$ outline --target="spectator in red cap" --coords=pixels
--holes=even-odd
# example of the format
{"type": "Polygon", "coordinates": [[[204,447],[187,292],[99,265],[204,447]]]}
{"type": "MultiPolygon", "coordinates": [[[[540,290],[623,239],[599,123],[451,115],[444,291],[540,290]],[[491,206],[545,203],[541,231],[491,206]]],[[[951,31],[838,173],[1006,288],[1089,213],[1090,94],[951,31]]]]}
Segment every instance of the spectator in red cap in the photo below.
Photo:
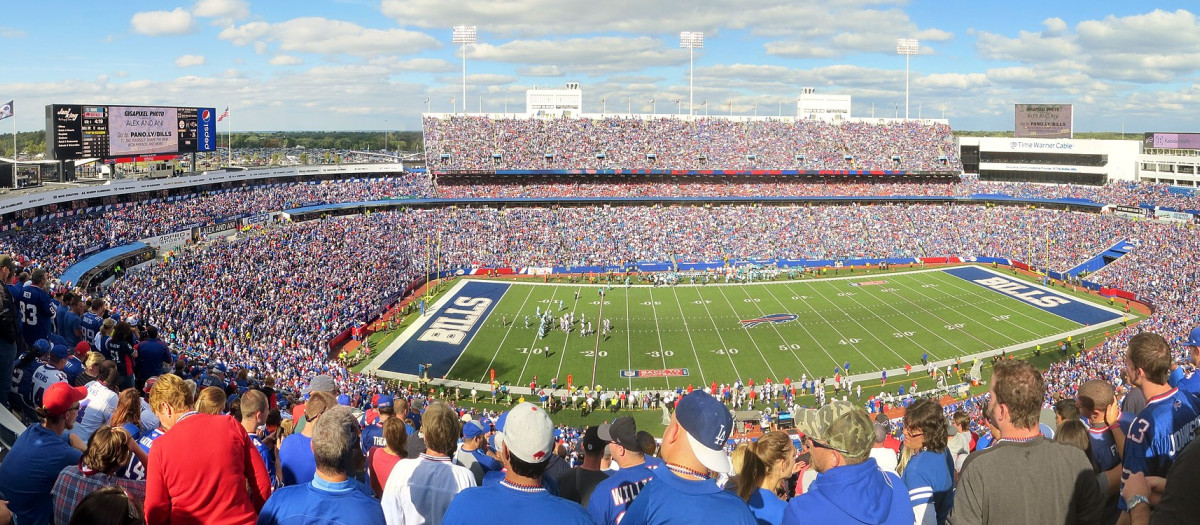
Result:
{"type": "Polygon", "coordinates": [[[36,524],[50,523],[53,511],[53,499],[51,491],[60,471],[67,466],[78,464],[86,447],[77,437],[65,433],[73,427],[79,408],[79,402],[86,398],[87,390],[82,387],[72,387],[66,383],[56,383],[48,388],[42,397],[42,405],[35,410],[41,422],[27,428],[16,441],[0,466],[0,492],[9,503],[9,507],[19,523],[36,524]]]}
{"type": "Polygon", "coordinates": [[[266,468],[243,428],[231,417],[197,413],[191,410],[192,402],[190,390],[180,377],[168,374],[160,377],[151,390],[150,403],[166,432],[153,442],[148,466],[145,511],[146,523],[162,524],[173,523],[240,524],[253,523],[270,493],[270,483],[266,468]]]}

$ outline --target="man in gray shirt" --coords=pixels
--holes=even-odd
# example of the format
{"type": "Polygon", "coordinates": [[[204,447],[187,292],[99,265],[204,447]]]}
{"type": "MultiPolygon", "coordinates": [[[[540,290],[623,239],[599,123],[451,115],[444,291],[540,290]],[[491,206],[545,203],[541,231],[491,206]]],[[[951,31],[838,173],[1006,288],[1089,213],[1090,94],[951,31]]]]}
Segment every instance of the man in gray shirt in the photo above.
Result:
{"type": "Polygon", "coordinates": [[[998,441],[991,448],[971,454],[965,461],[956,487],[955,502],[949,521],[953,525],[999,523],[1008,524],[1101,523],[1103,516],[1103,499],[1094,476],[1090,460],[1081,449],[1044,439],[1039,430],[1039,415],[1045,392],[1044,378],[1031,364],[1018,360],[1002,360],[996,364],[989,391],[990,400],[985,410],[986,417],[1000,432],[998,441]]]}

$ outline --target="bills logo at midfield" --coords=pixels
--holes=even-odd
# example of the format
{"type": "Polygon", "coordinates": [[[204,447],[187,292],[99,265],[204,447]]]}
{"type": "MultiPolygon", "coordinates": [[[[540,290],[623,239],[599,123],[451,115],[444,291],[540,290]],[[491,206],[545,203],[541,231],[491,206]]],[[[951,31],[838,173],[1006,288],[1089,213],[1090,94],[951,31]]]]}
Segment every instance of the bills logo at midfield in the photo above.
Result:
{"type": "Polygon", "coordinates": [[[771,323],[780,324],[797,320],[799,315],[795,314],[789,314],[782,313],[778,314],[774,314],[752,319],[739,321],[742,326],[746,328],[750,328],[765,323],[771,323]]]}

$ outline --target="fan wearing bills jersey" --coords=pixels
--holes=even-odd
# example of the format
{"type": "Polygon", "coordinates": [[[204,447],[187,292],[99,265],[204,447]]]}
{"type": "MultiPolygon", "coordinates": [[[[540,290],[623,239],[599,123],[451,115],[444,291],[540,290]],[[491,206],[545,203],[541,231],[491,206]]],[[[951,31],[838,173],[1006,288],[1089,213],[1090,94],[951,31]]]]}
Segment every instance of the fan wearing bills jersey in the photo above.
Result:
{"type": "MultiPolygon", "coordinates": [[[[1122,482],[1137,472],[1148,476],[1165,477],[1179,452],[1194,438],[1195,432],[1200,426],[1200,397],[1169,386],[1168,379],[1172,358],[1170,346],[1161,335],[1143,331],[1130,339],[1125,360],[1126,378],[1144,393],[1147,399],[1147,404],[1125,430],[1122,482]]],[[[1128,510],[1131,502],[1120,500],[1122,510],[1128,510]]]]}

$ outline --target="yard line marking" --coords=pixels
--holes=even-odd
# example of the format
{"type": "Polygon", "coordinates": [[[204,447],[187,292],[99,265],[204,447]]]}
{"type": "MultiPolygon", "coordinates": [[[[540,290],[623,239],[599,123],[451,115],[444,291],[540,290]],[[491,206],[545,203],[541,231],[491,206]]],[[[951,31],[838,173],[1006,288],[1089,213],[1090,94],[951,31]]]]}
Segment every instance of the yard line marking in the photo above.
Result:
{"type": "MultiPolygon", "coordinates": [[[[515,384],[516,386],[520,386],[523,382],[523,377],[529,363],[530,359],[534,353],[534,345],[538,344],[538,338],[536,333],[533,334],[533,342],[530,346],[520,373],[515,384]]],[[[547,310],[554,304],[554,298],[560,288],[555,288],[547,304],[547,310]]],[[[547,335],[548,338],[553,332],[554,328],[551,328],[547,335]]],[[[539,324],[541,321],[539,318],[539,324]]]]}
{"type": "Polygon", "coordinates": [[[709,319],[713,322],[715,332],[718,338],[726,356],[729,360],[734,373],[735,377],[740,379],[741,375],[729,351],[729,347],[721,334],[722,331],[716,323],[716,318],[712,315],[707,303],[701,293],[699,287],[696,290],[701,303],[705,309],[709,319]]]}
{"type": "MultiPolygon", "coordinates": [[[[747,337],[756,349],[772,377],[778,377],[776,373],[755,339],[748,329],[745,329],[747,337]]],[[[731,310],[737,315],[737,310],[729,299],[724,290],[719,288],[720,293],[729,305],[731,310]]],[[[773,328],[778,332],[778,329],[774,323],[770,323],[773,328]]],[[[759,309],[761,314],[762,312],[761,307],[759,309]]]]}
{"type": "MultiPolygon", "coordinates": [[[[663,362],[663,368],[666,369],[667,367],[666,363],[665,350],[662,343],[662,332],[659,323],[659,319],[657,315],[657,311],[653,294],[653,288],[649,288],[650,296],[650,304],[654,317],[658,339],[660,356],[663,362]]],[[[670,382],[669,378],[664,376],[667,384],[667,388],[670,389],[670,382]]]]}
{"type": "MultiPolygon", "coordinates": [[[[707,382],[698,351],[694,343],[691,330],[688,325],[686,317],[684,315],[683,320],[684,330],[689,340],[689,344],[693,351],[700,374],[701,384],[707,384],[707,382]]],[[[679,309],[682,317],[684,314],[677,289],[673,289],[676,304],[679,309]]]]}
{"type": "MultiPolygon", "coordinates": [[[[851,348],[861,356],[874,368],[879,368],[878,365],[859,349],[857,343],[853,343],[848,340],[852,338],[844,334],[841,330],[837,328],[835,323],[831,322],[822,314],[819,311],[813,310],[841,339],[845,340],[851,348]]],[[[821,293],[815,283],[821,281],[813,281],[814,286],[810,286],[811,292],[819,295],[821,299],[837,309],[843,314],[853,318],[845,310],[821,293]]],[[[839,369],[843,364],[837,359],[833,359],[831,354],[830,357],[839,369]]],[[[788,286],[792,291],[796,291],[790,282],[788,286]]]]}
{"type": "MultiPolygon", "coordinates": [[[[480,378],[482,382],[488,375],[488,371],[491,370],[494,363],[512,330],[513,326],[515,326],[516,320],[515,316],[520,315],[532,294],[534,288],[530,288],[518,311],[514,316],[513,324],[510,325],[488,364],[480,378]]],[[[469,348],[463,350],[460,356],[468,352],[469,348]]],[[[453,364],[447,372],[447,376],[449,376],[449,372],[453,370],[453,364]]]]}

